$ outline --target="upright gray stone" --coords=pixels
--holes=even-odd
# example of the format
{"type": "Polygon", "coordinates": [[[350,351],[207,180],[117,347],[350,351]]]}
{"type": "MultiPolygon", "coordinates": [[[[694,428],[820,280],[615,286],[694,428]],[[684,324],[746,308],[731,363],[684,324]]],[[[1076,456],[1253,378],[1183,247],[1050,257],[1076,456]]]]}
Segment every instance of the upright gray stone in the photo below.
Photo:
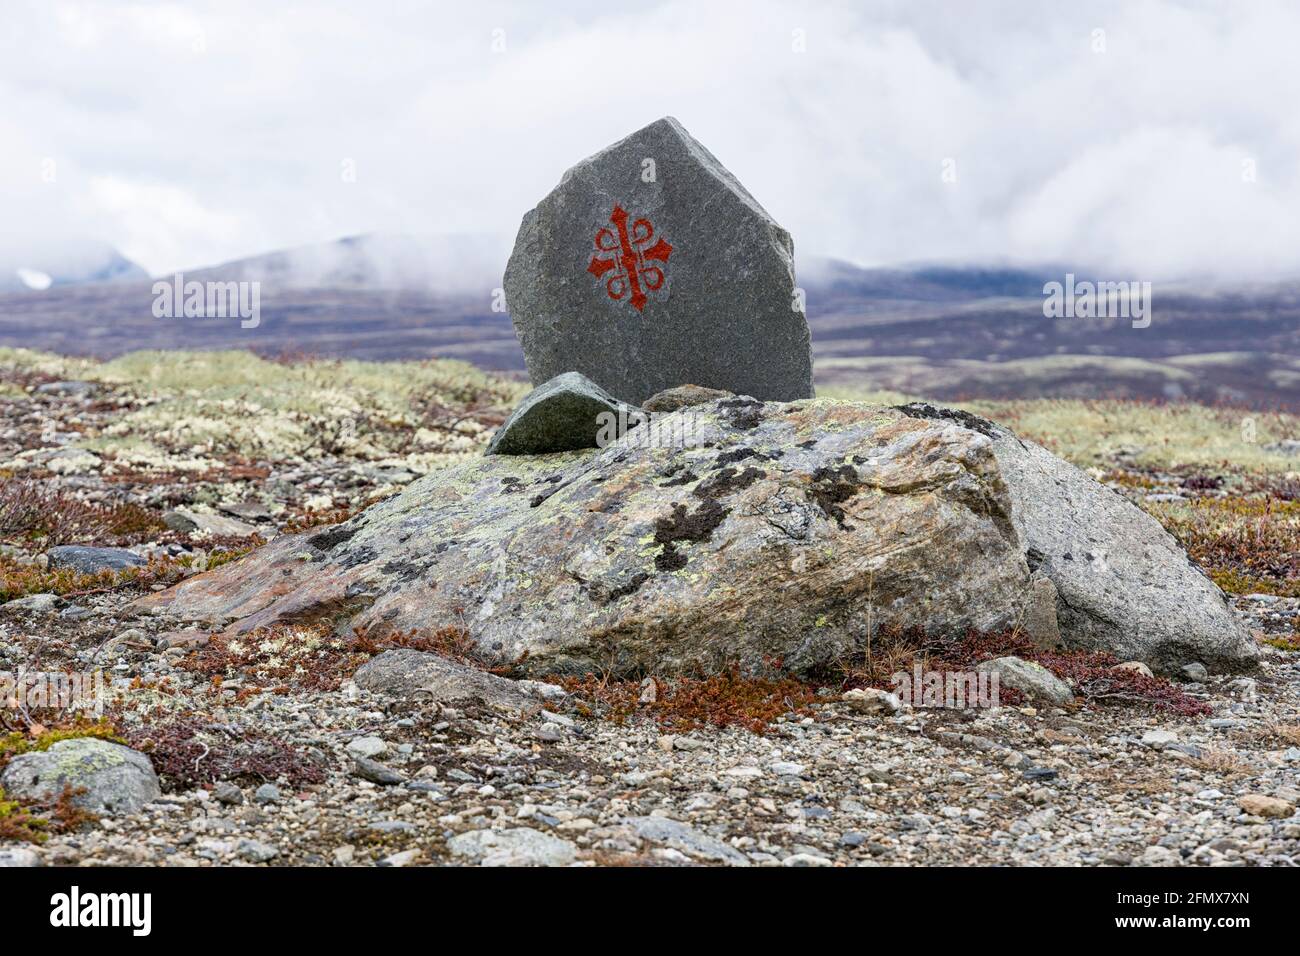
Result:
{"type": "Polygon", "coordinates": [[[687,382],[766,400],[788,401],[813,396],[810,335],[801,301],[796,298],[792,240],[720,162],[672,118],[666,116],[569,169],[555,189],[524,217],[504,279],[507,301],[533,383],[542,383],[566,371],[579,371],[622,400],[638,404],[659,391],[687,382]]]}

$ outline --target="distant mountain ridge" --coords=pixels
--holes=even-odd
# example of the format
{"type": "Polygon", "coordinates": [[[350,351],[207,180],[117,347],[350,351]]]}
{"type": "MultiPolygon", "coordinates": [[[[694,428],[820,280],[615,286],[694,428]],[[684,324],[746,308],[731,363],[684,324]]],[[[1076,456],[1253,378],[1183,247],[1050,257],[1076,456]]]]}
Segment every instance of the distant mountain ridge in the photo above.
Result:
{"type": "Polygon", "coordinates": [[[45,246],[0,251],[0,293],[35,291],[72,285],[123,282],[148,278],[147,272],[107,243],[91,241],[61,243],[57,247],[45,246]]]}
{"type": "MultiPolygon", "coordinates": [[[[1200,290],[1190,283],[1154,286],[1153,324],[1145,329],[1117,319],[1045,318],[1043,283],[1063,280],[1068,270],[1058,265],[935,265],[866,269],[839,260],[805,258],[796,263],[800,285],[806,292],[817,383],[898,390],[942,400],[970,397],[1114,397],[1195,400],[1300,409],[1300,282],[1200,290]]],[[[0,344],[103,357],[146,348],[249,349],[264,354],[299,353],[371,359],[455,357],[489,369],[521,375],[524,363],[508,314],[494,307],[508,250],[502,239],[484,236],[417,237],[379,235],[274,252],[185,273],[186,280],[260,280],[262,321],[255,330],[226,319],[155,319],[151,283],[132,270],[115,276],[116,280],[0,294],[0,344]]]]}

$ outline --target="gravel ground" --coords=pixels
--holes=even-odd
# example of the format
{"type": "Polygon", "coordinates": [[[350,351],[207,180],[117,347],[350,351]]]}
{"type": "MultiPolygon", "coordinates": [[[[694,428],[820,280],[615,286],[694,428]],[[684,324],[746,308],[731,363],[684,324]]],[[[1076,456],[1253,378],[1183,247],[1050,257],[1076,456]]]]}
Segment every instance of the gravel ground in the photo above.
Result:
{"type": "MultiPolygon", "coordinates": [[[[732,726],[666,735],[648,715],[618,723],[602,718],[598,702],[548,684],[524,713],[466,701],[453,706],[363,693],[342,671],[331,681],[276,647],[214,681],[198,645],[166,646],[187,624],[127,607],[145,585],[85,589],[0,606],[0,670],[106,668],[114,680],[109,713],[131,742],[145,749],[173,727],[158,764],[165,794],[136,815],[102,819],[34,845],[0,840],[0,862],[95,866],[548,864],[553,865],[1296,865],[1300,851],[1300,655],[1271,648],[1253,675],[1214,675],[1181,688],[1210,707],[1211,714],[1183,718],[1130,702],[864,714],[828,690],[810,711],[780,716],[762,735],[732,726]]],[[[68,450],[142,400],[110,389],[49,388],[27,381],[28,397],[7,400],[0,428],[0,467],[91,504],[137,503],[160,514],[182,506],[250,523],[261,536],[400,487],[421,470],[414,460],[363,461],[326,453],[275,463],[230,459],[202,474],[159,466],[147,473],[68,450]]],[[[1246,594],[1232,600],[1247,625],[1261,637],[1300,633],[1300,599],[1246,594]]],[[[250,544],[172,529],[131,545],[142,554],[186,558],[250,544]]],[[[42,546],[7,536],[2,557],[14,567],[42,570],[49,561],[42,546]]]]}

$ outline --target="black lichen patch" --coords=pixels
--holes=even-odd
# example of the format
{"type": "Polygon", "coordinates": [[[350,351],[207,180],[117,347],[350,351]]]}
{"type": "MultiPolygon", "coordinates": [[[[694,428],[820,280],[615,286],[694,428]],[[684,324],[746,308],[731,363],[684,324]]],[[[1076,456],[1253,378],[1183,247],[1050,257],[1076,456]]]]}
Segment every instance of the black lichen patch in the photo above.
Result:
{"type": "Polygon", "coordinates": [[[726,422],[733,428],[740,430],[751,430],[757,427],[763,420],[763,403],[753,399],[742,398],[719,401],[719,407],[726,422]]]}
{"type": "Polygon", "coordinates": [[[686,566],[686,557],[676,549],[676,542],[695,542],[707,540],[729,513],[729,509],[725,508],[715,500],[709,499],[702,502],[690,513],[684,504],[674,504],[671,515],[657,519],[655,523],[655,541],[663,548],[655,561],[656,568],[661,571],[674,571],[686,566]]]}
{"type": "Polygon", "coordinates": [[[951,421],[990,438],[1000,437],[997,427],[990,421],[962,410],[935,406],[921,401],[892,407],[910,417],[916,418],[951,421]]]}
{"type": "Polygon", "coordinates": [[[520,478],[513,476],[506,476],[501,479],[502,493],[512,493],[522,491],[524,487],[520,478]]]}
{"type": "Polygon", "coordinates": [[[323,552],[328,552],[351,539],[360,530],[359,526],[348,527],[341,525],[317,533],[308,538],[306,543],[310,547],[323,552]]]}
{"type": "Polygon", "coordinates": [[[837,468],[823,467],[818,469],[813,473],[811,486],[808,492],[810,499],[820,507],[823,512],[845,530],[851,530],[851,526],[846,523],[846,513],[840,505],[858,493],[864,485],[853,466],[845,464],[837,468]]]}
{"type": "Polygon", "coordinates": [[[344,557],[340,563],[340,567],[347,569],[355,567],[375,560],[379,557],[378,553],[373,547],[363,546],[350,552],[344,557]]]}
{"type": "Polygon", "coordinates": [[[425,574],[427,567],[418,562],[399,560],[390,560],[382,566],[381,571],[385,576],[393,578],[401,582],[407,582],[418,579],[425,574]]]}
{"type": "Polygon", "coordinates": [[[766,459],[766,456],[750,447],[742,447],[721,453],[714,461],[715,467],[723,467],[730,464],[734,464],[750,458],[766,459]]]}
{"type": "Polygon", "coordinates": [[[705,500],[720,498],[745,488],[764,477],[764,472],[754,467],[748,467],[741,471],[730,467],[726,467],[712,475],[692,491],[695,496],[705,500]]]}
{"type": "Polygon", "coordinates": [[[674,469],[670,474],[669,480],[661,483],[659,487],[673,487],[682,486],[698,480],[698,475],[688,468],[682,469],[674,469]]]}

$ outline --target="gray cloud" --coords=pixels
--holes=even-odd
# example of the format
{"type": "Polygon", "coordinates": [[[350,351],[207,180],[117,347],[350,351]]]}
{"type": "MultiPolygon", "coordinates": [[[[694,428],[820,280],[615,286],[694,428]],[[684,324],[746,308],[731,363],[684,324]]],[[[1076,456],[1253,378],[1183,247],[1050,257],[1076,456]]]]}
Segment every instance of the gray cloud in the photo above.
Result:
{"type": "Polygon", "coordinates": [[[156,274],[355,233],[483,234],[508,243],[523,212],[552,187],[567,165],[660,115],[676,114],[794,234],[799,251],[833,255],[868,265],[921,260],[1048,260],[1122,270],[1144,278],[1294,276],[1300,252],[1300,73],[1292,64],[1300,7],[1283,3],[947,3],[805,4],[772,2],[599,4],[255,2],[32,2],[8,3],[0,48],[0,208],[5,220],[0,259],[71,237],[107,240],[156,274]]]}

